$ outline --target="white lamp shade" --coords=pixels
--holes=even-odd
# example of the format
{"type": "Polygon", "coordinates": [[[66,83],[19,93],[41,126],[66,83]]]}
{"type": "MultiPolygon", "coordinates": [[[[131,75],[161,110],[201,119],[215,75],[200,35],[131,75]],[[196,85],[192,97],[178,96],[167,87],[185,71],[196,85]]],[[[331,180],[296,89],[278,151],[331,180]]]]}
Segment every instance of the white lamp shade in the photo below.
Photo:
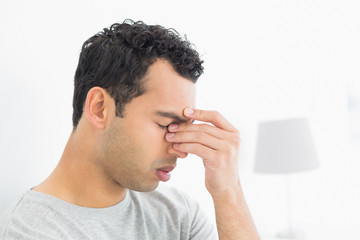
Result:
{"type": "Polygon", "coordinates": [[[255,172],[262,173],[287,173],[303,171],[314,169],[319,167],[319,164],[313,140],[307,119],[286,119],[288,120],[283,120],[264,122],[259,123],[258,136],[255,160],[255,172]]]}

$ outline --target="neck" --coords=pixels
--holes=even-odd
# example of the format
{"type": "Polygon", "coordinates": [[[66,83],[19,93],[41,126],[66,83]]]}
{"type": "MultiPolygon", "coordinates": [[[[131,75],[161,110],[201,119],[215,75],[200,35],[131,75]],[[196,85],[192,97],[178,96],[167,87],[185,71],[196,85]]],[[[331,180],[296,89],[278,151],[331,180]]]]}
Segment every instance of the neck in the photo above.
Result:
{"type": "Polygon", "coordinates": [[[38,186],[32,189],[34,191],[43,192],[75,205],[87,207],[98,208],[109,207],[123,200],[127,190],[114,182],[102,171],[101,166],[96,164],[96,155],[94,149],[96,145],[92,140],[95,137],[83,136],[78,131],[72,133],[66,146],[63,154],[57,166],[48,178],[38,186]]]}

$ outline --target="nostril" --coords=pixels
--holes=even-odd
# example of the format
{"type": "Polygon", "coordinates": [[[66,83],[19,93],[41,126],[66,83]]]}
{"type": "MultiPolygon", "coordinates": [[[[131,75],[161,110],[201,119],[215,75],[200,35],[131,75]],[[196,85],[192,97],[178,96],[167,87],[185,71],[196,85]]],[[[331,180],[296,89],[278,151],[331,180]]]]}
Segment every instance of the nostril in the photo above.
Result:
{"type": "Polygon", "coordinates": [[[174,156],[176,156],[176,158],[181,158],[181,153],[176,151],[176,149],[173,153],[174,156]]]}
{"type": "Polygon", "coordinates": [[[176,149],[176,146],[180,145],[178,144],[173,144],[169,149],[169,151],[172,155],[177,157],[178,158],[186,158],[188,155],[188,153],[184,152],[182,152],[176,149]]]}
{"type": "Polygon", "coordinates": [[[184,153],[182,152],[180,157],[178,158],[186,158],[188,155],[188,153],[184,153]]]}
{"type": "Polygon", "coordinates": [[[168,153],[173,156],[177,158],[182,158],[182,153],[176,150],[173,146],[173,144],[171,144],[168,149],[168,153]]]}

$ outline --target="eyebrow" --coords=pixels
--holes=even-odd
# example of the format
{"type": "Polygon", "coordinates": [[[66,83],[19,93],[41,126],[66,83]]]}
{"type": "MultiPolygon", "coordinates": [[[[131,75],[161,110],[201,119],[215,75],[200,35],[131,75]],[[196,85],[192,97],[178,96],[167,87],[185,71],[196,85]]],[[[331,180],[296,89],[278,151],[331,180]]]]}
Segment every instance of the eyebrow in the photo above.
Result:
{"type": "MultiPolygon", "coordinates": [[[[173,112],[161,111],[157,111],[156,114],[161,116],[164,117],[173,119],[178,123],[185,123],[189,121],[189,119],[185,118],[184,118],[173,112]]],[[[192,123],[195,121],[192,119],[191,123],[192,123]]]]}

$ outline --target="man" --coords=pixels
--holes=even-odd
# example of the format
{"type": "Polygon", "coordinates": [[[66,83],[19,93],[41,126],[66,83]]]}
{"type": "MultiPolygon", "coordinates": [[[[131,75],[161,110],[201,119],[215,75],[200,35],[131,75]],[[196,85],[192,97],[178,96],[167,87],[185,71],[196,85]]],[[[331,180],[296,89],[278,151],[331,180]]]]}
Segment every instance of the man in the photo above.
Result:
{"type": "Polygon", "coordinates": [[[239,143],[239,132],[218,112],[195,109],[195,83],[203,71],[202,62],[190,43],[182,38],[174,31],[158,26],[147,25],[142,22],[126,21],[120,24],[115,24],[92,37],[84,43],[76,72],[73,105],[73,130],[57,167],[44,182],[25,193],[15,205],[5,212],[0,220],[0,235],[2,239],[206,239],[217,239],[216,230],[207,220],[196,202],[183,193],[163,186],[158,187],[159,181],[169,181],[171,171],[175,168],[177,158],[185,158],[189,153],[198,155],[203,161],[205,169],[205,185],[214,200],[218,239],[259,239],[243,196],[238,174],[237,162],[239,143]],[[204,123],[192,124],[195,119],[204,123]]]}

